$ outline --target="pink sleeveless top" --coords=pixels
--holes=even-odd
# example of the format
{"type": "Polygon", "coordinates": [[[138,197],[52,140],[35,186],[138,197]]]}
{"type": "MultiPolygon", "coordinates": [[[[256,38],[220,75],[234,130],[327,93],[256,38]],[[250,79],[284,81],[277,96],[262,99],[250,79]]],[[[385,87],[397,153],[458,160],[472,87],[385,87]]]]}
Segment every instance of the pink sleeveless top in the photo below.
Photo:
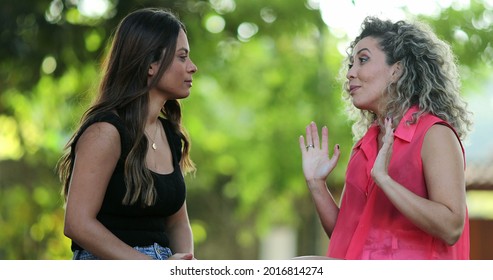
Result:
{"type": "MultiPolygon", "coordinates": [[[[397,210],[371,178],[370,172],[378,152],[377,138],[379,131],[378,126],[372,125],[365,135],[355,146],[347,168],[346,177],[346,184],[341,203],[340,210],[336,224],[330,240],[327,256],[342,259],[377,259],[381,260],[392,259],[469,259],[469,226],[467,214],[463,232],[458,241],[451,247],[439,239],[428,234],[417,227],[397,210]]],[[[451,126],[440,118],[430,114],[422,115],[415,124],[409,125],[406,122],[412,119],[412,114],[418,111],[418,107],[411,107],[399,124],[395,132],[392,157],[389,167],[389,173],[392,178],[419,196],[428,197],[424,176],[421,155],[421,149],[425,135],[429,128],[435,124],[442,124],[448,126],[457,134],[451,126]]],[[[464,156],[464,150],[461,143],[462,150],[464,156]]]]}

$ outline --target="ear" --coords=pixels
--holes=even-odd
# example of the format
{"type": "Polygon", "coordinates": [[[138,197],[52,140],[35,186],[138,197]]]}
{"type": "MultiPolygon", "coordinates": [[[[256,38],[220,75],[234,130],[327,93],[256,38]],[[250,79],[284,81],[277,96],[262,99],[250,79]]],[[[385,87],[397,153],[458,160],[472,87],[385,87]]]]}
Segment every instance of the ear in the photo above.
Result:
{"type": "Polygon", "coordinates": [[[401,77],[402,73],[402,65],[400,61],[398,61],[392,65],[393,70],[392,68],[392,78],[393,82],[396,82],[401,77]]]}
{"type": "Polygon", "coordinates": [[[150,65],[148,71],[148,76],[151,77],[157,73],[158,71],[158,65],[157,63],[153,63],[151,64],[150,65]]]}

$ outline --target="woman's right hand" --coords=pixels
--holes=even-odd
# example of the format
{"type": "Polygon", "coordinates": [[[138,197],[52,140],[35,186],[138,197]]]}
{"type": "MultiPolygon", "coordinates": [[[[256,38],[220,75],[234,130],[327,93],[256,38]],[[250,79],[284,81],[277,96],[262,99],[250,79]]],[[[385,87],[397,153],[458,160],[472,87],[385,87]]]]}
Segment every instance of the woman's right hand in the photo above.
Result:
{"type": "Polygon", "coordinates": [[[311,182],[322,181],[325,183],[327,177],[337,164],[340,154],[339,145],[335,145],[333,156],[329,158],[328,149],[328,130],[325,126],[321,129],[322,133],[321,144],[317,126],[315,122],[311,122],[306,128],[306,142],[304,137],[300,135],[299,142],[302,158],[302,165],[305,178],[309,186],[316,185],[319,184],[310,184],[311,182]]]}

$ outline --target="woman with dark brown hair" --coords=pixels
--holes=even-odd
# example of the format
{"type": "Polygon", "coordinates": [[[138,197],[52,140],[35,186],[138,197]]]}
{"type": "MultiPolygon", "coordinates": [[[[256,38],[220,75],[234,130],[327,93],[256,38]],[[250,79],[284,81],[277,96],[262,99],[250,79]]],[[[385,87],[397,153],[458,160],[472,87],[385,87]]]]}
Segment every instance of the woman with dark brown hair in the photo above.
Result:
{"type": "Polygon", "coordinates": [[[190,58],[190,51],[185,27],[171,12],[149,8],[136,11],[126,16],[118,25],[104,68],[104,73],[96,100],[83,116],[79,127],[66,146],[67,153],[60,159],[58,170],[64,186],[63,194],[66,200],[64,234],[71,239],[75,259],[193,259],[193,239],[186,206],[186,191],[183,175],[196,169],[189,155],[190,141],[181,123],[181,108],[178,100],[189,96],[192,85],[192,75],[198,70],[190,58]]]}

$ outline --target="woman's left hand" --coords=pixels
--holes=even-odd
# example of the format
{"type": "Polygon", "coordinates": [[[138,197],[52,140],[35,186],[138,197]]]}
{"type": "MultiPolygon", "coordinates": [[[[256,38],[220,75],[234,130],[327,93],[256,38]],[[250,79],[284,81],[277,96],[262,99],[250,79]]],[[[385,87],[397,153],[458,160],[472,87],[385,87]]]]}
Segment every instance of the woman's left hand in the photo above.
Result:
{"type": "Polygon", "coordinates": [[[195,259],[192,253],[176,253],[171,256],[168,260],[191,260],[195,259]]]}
{"type": "Polygon", "coordinates": [[[379,186],[383,179],[385,179],[388,175],[388,168],[392,154],[392,150],[394,139],[394,132],[392,126],[392,118],[386,118],[384,125],[384,135],[382,138],[383,143],[381,147],[375,160],[374,165],[371,171],[371,175],[374,180],[379,186]]]}

